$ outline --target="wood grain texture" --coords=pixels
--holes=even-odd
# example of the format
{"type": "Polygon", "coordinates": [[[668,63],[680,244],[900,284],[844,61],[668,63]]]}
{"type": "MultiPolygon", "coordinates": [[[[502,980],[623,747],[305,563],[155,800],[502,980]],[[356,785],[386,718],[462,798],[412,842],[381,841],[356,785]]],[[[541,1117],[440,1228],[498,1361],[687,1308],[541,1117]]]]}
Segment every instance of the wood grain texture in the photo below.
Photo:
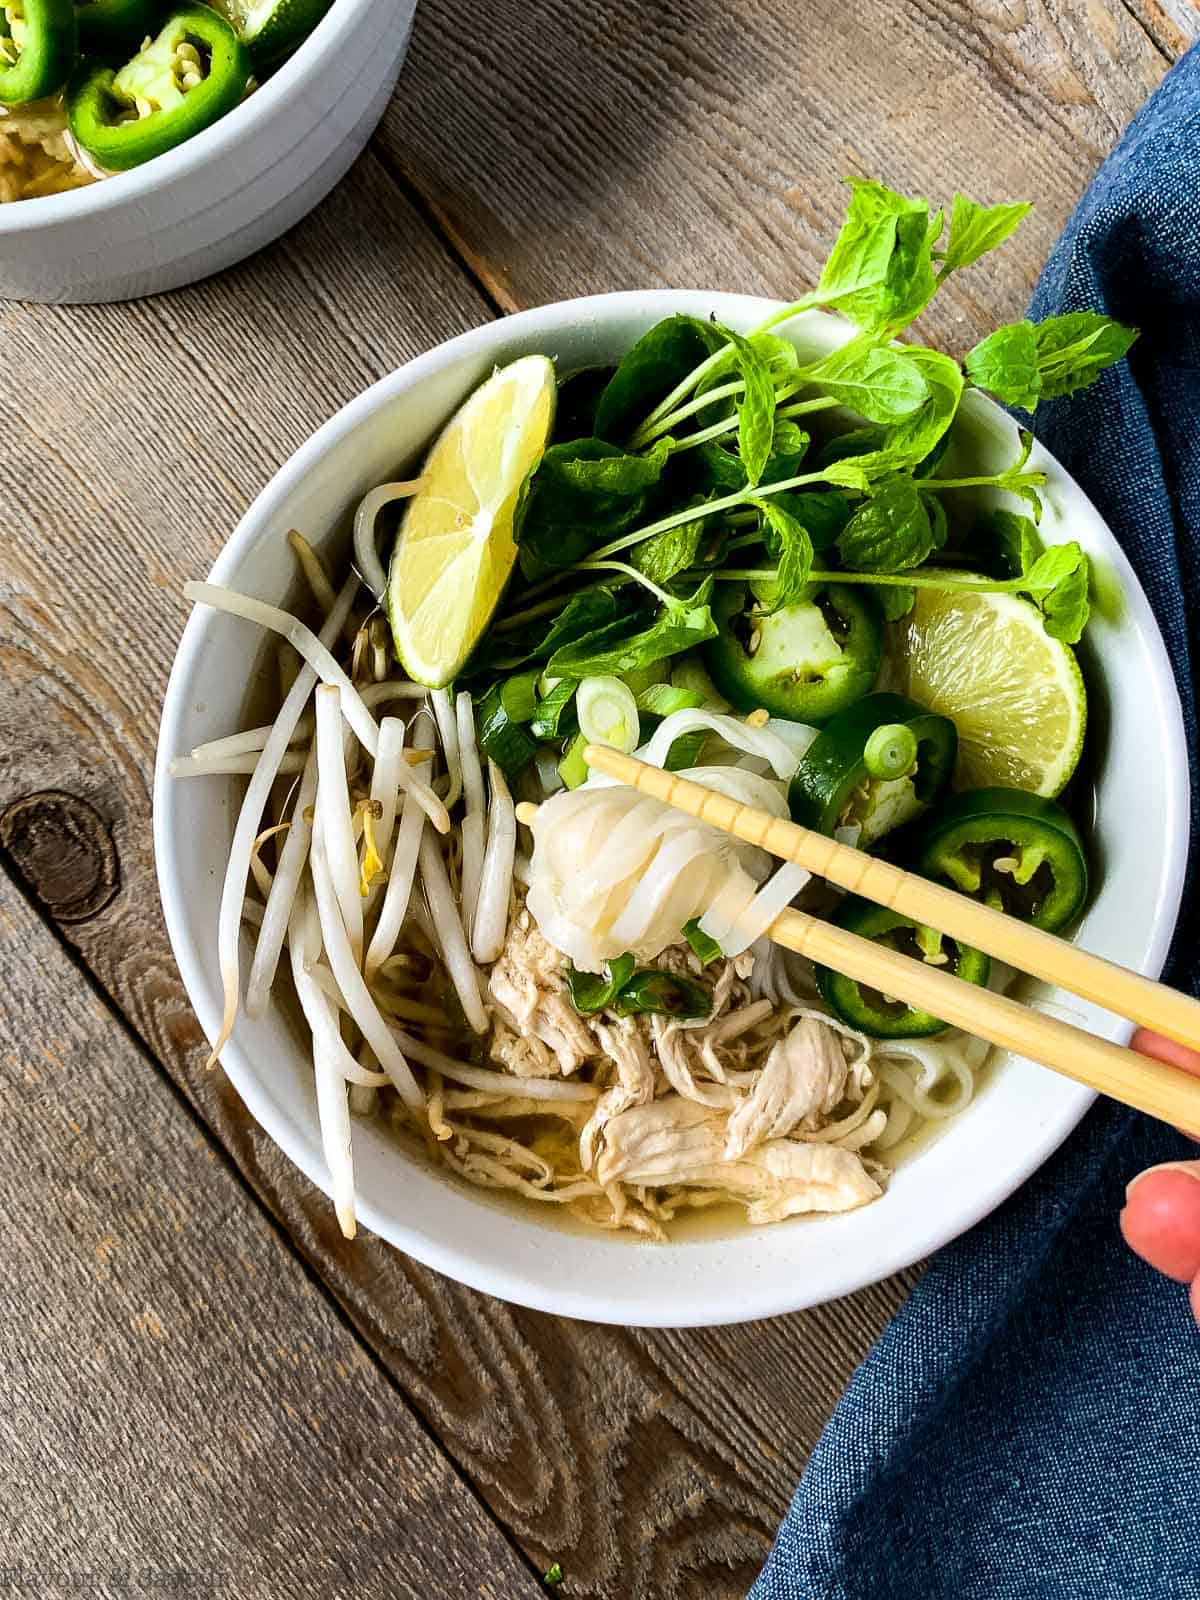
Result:
{"type": "Polygon", "coordinates": [[[43,1595],[176,1592],[266,1597],[315,1592],[326,1600],[442,1593],[506,1600],[544,1591],[214,1148],[7,879],[0,877],[0,1023],[0,1201],[7,1222],[0,1254],[0,1358],[6,1401],[0,1425],[0,1588],[43,1595]]]}
{"type": "Polygon", "coordinates": [[[488,313],[369,159],[311,222],[252,264],[212,284],[139,306],[70,310],[6,307],[0,316],[11,377],[30,400],[9,434],[9,535],[0,551],[0,844],[75,950],[196,1108],[482,1494],[539,1561],[561,1560],[575,1596],[700,1596],[736,1600],[752,1581],[807,1455],[850,1372],[907,1291],[899,1279],[841,1305],[771,1324],[695,1334],[632,1334],[519,1312],[446,1282],[370,1238],[346,1248],[326,1205],[251,1123],[221,1074],[203,1071],[199,1033],[174,969],[159,917],[151,856],[149,797],[158,708],[184,614],[178,586],[206,569],[254,491],[319,420],[389,366],[488,313]]]}
{"type": "MultiPolygon", "coordinates": [[[[412,56],[377,147],[310,221],[255,261],[206,285],[142,305],[85,309],[0,307],[9,385],[23,400],[7,431],[0,554],[0,849],[217,1138],[481,1494],[538,1561],[561,1560],[569,1594],[607,1600],[737,1600],[753,1578],[808,1453],[851,1371],[910,1287],[914,1273],[811,1313],[733,1329],[644,1334],[571,1323],[513,1309],[448,1283],[370,1238],[345,1246],[325,1204],[248,1121],[221,1074],[201,1071],[203,1050],[160,925],[150,852],[149,793],[158,708],[183,618],[180,583],[203,573],[252,495],[320,420],[398,361],[490,315],[490,305],[405,196],[436,218],[476,281],[504,308],[629,285],[708,285],[786,294],[812,278],[838,221],[837,176],[858,170],[941,195],[949,178],[982,199],[1036,195],[1040,207],[994,273],[955,278],[926,333],[958,349],[1022,305],[1057,228],[1120,127],[1166,67],[1183,0],[866,0],[856,8],[818,0],[623,0],[597,8],[560,0],[422,0],[412,56]]],[[[154,1069],[133,1054],[139,1086],[154,1069]]],[[[416,1579],[399,1561],[396,1585],[416,1579]]]]}
{"type": "Polygon", "coordinates": [[[658,286],[733,289],[792,298],[813,283],[842,214],[841,176],[873,175],[903,190],[946,200],[955,186],[982,200],[1032,198],[1038,208],[999,257],[953,279],[919,326],[927,340],[957,351],[981,328],[1020,314],[1052,242],[1095,169],[1187,36],[1189,0],[1035,0],[735,0],[618,0],[599,8],[562,0],[422,0],[402,87],[384,123],[390,157],[423,195],[488,290],[509,310],[585,291],[658,286]]]}
{"type": "Polygon", "coordinates": [[[1200,7],[1195,0],[1124,0],[1125,7],[1138,22],[1166,59],[1172,61],[1200,39],[1200,7]]]}

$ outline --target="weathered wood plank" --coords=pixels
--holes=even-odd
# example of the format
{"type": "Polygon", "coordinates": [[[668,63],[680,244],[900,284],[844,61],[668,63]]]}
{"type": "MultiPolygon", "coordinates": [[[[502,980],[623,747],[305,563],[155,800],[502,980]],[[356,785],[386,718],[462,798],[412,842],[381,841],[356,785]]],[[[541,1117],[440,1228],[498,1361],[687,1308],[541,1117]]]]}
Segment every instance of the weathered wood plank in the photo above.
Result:
{"type": "Polygon", "coordinates": [[[61,311],[8,307],[0,315],[12,384],[28,397],[8,436],[10,534],[0,552],[0,846],[38,888],[50,915],[171,1074],[489,1502],[539,1560],[561,1559],[577,1595],[741,1596],[763,1557],[795,1479],[846,1377],[905,1292],[899,1280],[841,1305],[766,1326],[687,1335],[634,1335],[517,1312],[416,1268],[373,1239],[345,1247],[325,1205],[249,1122],[221,1074],[204,1072],[198,1031],[179,985],[158,915],[150,849],[149,788],[159,702],[184,614],[178,585],[206,569],[239,513],[273,468],[327,412],[387,367],[486,313],[369,161],[309,224],[257,261],[218,282],[141,306],[61,311]]]}
{"type": "MultiPolygon", "coordinates": [[[[149,781],[158,704],[183,615],[178,584],[204,570],[250,496],[314,425],[377,374],[489,312],[370,158],[311,221],[257,261],[211,284],[142,306],[64,312],[7,307],[0,314],[12,384],[24,401],[7,440],[7,538],[0,564],[0,842],[37,882],[62,930],[154,1051],[503,1520],[539,1558],[562,1560],[576,1595],[739,1597],[760,1562],[798,1472],[845,1378],[906,1291],[899,1279],[832,1308],[741,1329],[637,1336],[514,1311],[414,1267],[372,1239],[346,1248],[315,1196],[251,1125],[220,1075],[200,1072],[199,1039],[160,930],[149,849],[149,781]],[[50,788],[69,799],[4,810],[50,788]]],[[[838,221],[837,176],[858,170],[940,194],[948,181],[982,197],[1035,196],[1040,209],[994,274],[954,281],[927,334],[959,347],[1022,305],[1045,250],[1097,161],[1168,62],[1184,0],[978,0],[973,4],[749,0],[622,0],[598,11],[555,0],[423,0],[412,58],[381,139],[388,164],[413,183],[485,287],[506,307],[627,284],[731,286],[784,294],[811,279],[838,221]]]]}
{"type": "Polygon", "coordinates": [[[1200,39],[1200,9],[1195,0],[1124,0],[1126,8],[1144,29],[1161,53],[1169,60],[1174,60],[1190,46],[1200,39]]]}
{"type": "Polygon", "coordinates": [[[981,199],[1034,199],[1038,209],[993,265],[954,278],[920,326],[930,341],[957,349],[975,328],[1019,315],[1047,251],[1100,160],[1186,40],[1200,32],[1189,0],[1052,0],[728,0],[616,0],[603,8],[574,6],[570,0],[423,0],[401,91],[389,111],[383,134],[393,160],[421,192],[480,279],[506,309],[602,289],[663,286],[737,289],[791,298],[812,284],[842,212],[838,179],[848,173],[876,176],[904,190],[946,199],[956,186],[981,199]]]}
{"type": "Polygon", "coordinates": [[[329,1597],[459,1594],[502,1600],[543,1592],[539,1583],[203,1133],[6,877],[0,874],[0,1202],[6,1219],[0,1294],[0,1363],[6,1390],[0,1425],[0,1587],[34,1593],[318,1594],[329,1597]]]}

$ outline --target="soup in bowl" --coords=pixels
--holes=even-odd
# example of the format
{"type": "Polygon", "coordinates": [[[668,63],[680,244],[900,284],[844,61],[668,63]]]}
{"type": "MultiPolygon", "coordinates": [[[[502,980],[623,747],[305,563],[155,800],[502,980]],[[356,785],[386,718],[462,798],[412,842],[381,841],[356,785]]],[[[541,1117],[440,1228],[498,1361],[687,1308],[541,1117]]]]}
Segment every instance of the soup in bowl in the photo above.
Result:
{"type": "MultiPolygon", "coordinates": [[[[836,404],[807,416],[805,444],[778,428],[772,444],[806,456],[791,479],[761,478],[753,505],[731,490],[729,522],[715,558],[701,532],[662,541],[672,577],[645,559],[562,578],[572,524],[561,500],[539,524],[537,478],[520,505],[524,556],[482,638],[462,661],[462,581],[435,584],[434,626],[412,602],[427,556],[396,586],[373,550],[374,517],[394,498],[405,514],[398,547],[420,555],[418,503],[470,461],[461,431],[440,432],[471,397],[481,416],[509,373],[519,414],[564,445],[561,460],[613,462],[623,451],[567,448],[597,423],[594,402],[617,366],[652,328],[675,318],[749,335],[782,308],[754,297],[700,292],[611,294],[523,312],[425,354],[347,405],[278,474],[233,533],[189,621],[166,695],[155,789],[155,840],[164,911],[191,1002],[250,1113],[312,1181],[329,1192],[349,1233],[358,1221],[427,1264],[497,1296],[566,1315],[631,1325],[691,1325],[744,1320],[828,1300],[914,1262],[998,1205],[1077,1124],[1090,1093],[1024,1060],[986,1059],[988,1051],[829,975],[783,965],[763,937],[774,910],[798,898],[845,918],[821,887],[642,810],[578,768],[578,734],[702,770],[711,784],[872,847],[943,852],[925,871],[969,869],[974,845],[955,806],[1024,783],[1043,805],[1034,828],[1005,812],[981,893],[1009,894],[1031,915],[1075,919],[1088,949],[1156,976],[1177,912],[1186,849],[1186,761],[1175,685],[1150,609],[1115,539],[1071,478],[978,392],[960,404],[935,480],[946,488],[946,547],[1036,479],[1046,547],[1075,544],[1092,565],[1097,599],[1078,654],[1086,695],[1049,645],[1053,700],[1067,721],[1049,755],[1020,738],[997,771],[980,720],[988,633],[1029,627],[1030,600],[1000,579],[943,578],[896,603],[846,594],[854,582],[822,592],[819,550],[794,593],[771,592],[789,539],[761,508],[812,472],[800,493],[846,489],[857,507],[853,419],[836,404]],[[275,725],[275,808],[286,826],[256,858],[261,899],[222,893],[247,783],[275,725]],[[280,667],[263,622],[300,643],[326,682],[279,733],[280,667]],[[312,861],[301,868],[265,987],[254,965],[289,838],[308,830],[312,861]],[[968,618],[978,696],[930,659],[947,582],[968,618]],[[622,589],[649,578],[679,608],[646,627],[622,613],[622,589]],[[575,633],[561,632],[568,596],[586,588],[600,609],[575,633]],[[279,611],[325,626],[333,668],[279,611]],[[768,666],[771,631],[787,625],[782,680],[768,666]],[[657,626],[683,647],[655,660],[643,640],[657,626]],[[385,926],[391,883],[408,877],[403,911],[385,926]],[[356,972],[389,1037],[373,1037],[356,972]]],[[[855,330],[820,313],[793,317],[776,329],[806,369],[845,346],[855,330]]],[[[965,978],[989,980],[922,930],[873,930],[965,978]]],[[[1043,995],[1092,1031],[1123,1038],[1125,1026],[1077,999],[1043,995]]],[[[278,826],[266,805],[242,845],[278,826]]],[[[644,419],[641,460],[655,456],[654,418],[644,419]]],[[[829,508],[786,502],[815,526],[829,508]]],[[[711,427],[737,433],[740,417],[718,414],[711,427]]]]}

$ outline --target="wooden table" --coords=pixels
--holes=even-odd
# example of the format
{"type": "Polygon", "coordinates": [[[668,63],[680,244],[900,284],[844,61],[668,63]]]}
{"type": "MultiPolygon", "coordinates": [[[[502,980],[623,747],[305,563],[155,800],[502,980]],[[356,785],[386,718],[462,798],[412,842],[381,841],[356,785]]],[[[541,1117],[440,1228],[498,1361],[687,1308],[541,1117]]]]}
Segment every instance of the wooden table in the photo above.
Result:
{"type": "Polygon", "coordinates": [[[150,788],[158,709],[185,613],[180,585],[205,572],[244,507],[313,428],[382,373],[482,319],[572,294],[636,286],[719,286],[790,297],[812,281],[841,215],[840,175],[868,173],[912,192],[1037,199],[1037,211],[991,269],[955,275],[922,330],[956,352],[1023,307],[1043,258],[1089,177],[1137,107],[1200,26],[1186,0],[527,0],[421,0],[411,55],[383,129],[340,189],[292,235],[244,267],[187,291],[136,305],[72,309],[0,307],[6,402],[0,480],[0,1344],[7,1402],[0,1413],[0,1584],[41,1595],[185,1592],[256,1596],[535,1596],[548,1563],[562,1562],[565,1596],[736,1598],[754,1578],[802,1467],[848,1376],[915,1280],[912,1272],[837,1304],[760,1325],[687,1333],[622,1332],[519,1311],[443,1280],[369,1237],[344,1245],[326,1204],[250,1123],[205,1054],[162,931],[150,848],[150,788]]]}

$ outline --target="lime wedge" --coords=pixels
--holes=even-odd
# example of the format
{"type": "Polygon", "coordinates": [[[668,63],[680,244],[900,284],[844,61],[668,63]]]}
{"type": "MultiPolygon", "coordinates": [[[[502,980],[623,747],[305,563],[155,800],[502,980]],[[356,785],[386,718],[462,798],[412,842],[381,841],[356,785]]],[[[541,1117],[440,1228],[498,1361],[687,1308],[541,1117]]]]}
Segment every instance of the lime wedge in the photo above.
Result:
{"type": "Polygon", "coordinates": [[[216,8],[224,14],[252,55],[257,65],[273,65],[300,45],[315,28],[330,8],[333,0],[217,0],[216,8]]]}
{"type": "Polygon", "coordinates": [[[422,473],[423,486],[409,502],[391,559],[385,602],[399,659],[415,682],[442,688],[456,676],[488,625],[517,557],[513,523],[523,483],[541,459],[553,424],[556,394],[555,369],[548,358],[535,354],[496,371],[460,408],[434,444],[422,473]]]}
{"type": "Polygon", "coordinates": [[[913,611],[890,629],[889,653],[898,691],[954,721],[960,738],[955,780],[958,787],[1010,786],[1052,798],[1064,788],[1078,763],[1086,724],[1086,695],[1082,675],[1072,649],[1047,635],[1036,608],[1013,595],[918,589],[913,611]]]}

